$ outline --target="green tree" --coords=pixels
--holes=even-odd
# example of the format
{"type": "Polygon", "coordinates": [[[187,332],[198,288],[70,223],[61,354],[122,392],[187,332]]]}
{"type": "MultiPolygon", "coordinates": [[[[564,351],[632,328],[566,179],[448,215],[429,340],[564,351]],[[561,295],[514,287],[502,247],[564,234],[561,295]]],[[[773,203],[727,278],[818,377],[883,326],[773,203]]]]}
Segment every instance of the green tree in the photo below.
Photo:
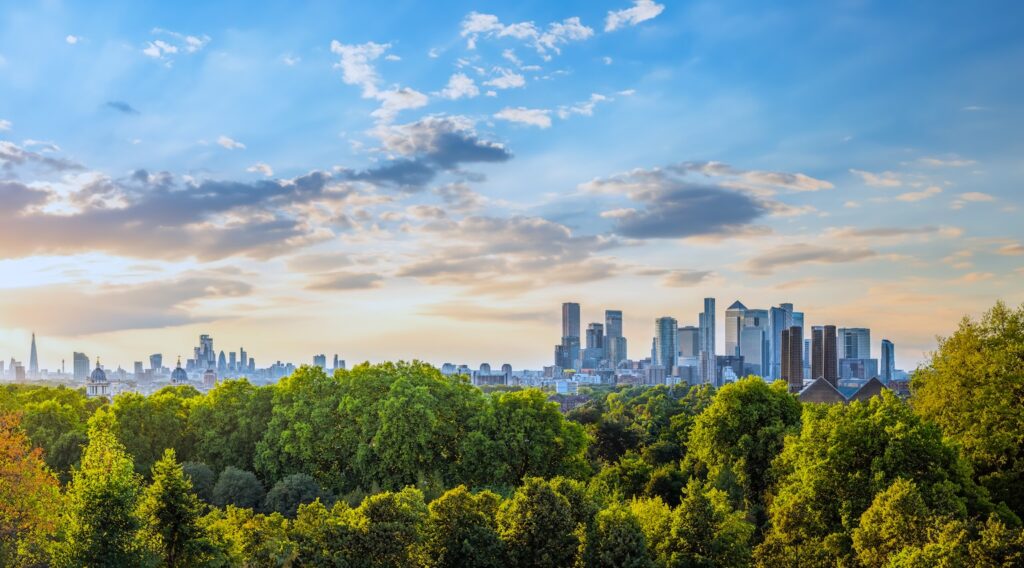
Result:
{"type": "Polygon", "coordinates": [[[217,480],[216,476],[210,467],[204,463],[194,462],[186,462],[182,464],[182,470],[191,484],[193,492],[197,495],[199,499],[206,503],[212,503],[213,499],[213,490],[217,480]]]}
{"type": "Polygon", "coordinates": [[[19,414],[0,414],[0,566],[14,566],[31,565],[44,559],[43,546],[46,538],[55,528],[60,501],[58,482],[44,463],[41,450],[31,447],[29,440],[19,427],[19,414]]]}
{"type": "Polygon", "coordinates": [[[220,475],[216,484],[213,489],[213,504],[220,507],[231,505],[238,507],[258,510],[263,502],[265,495],[264,487],[252,472],[245,471],[229,466],[220,475]]]}
{"type": "Polygon", "coordinates": [[[298,554],[297,546],[290,536],[288,520],[276,513],[267,515],[256,513],[251,509],[238,508],[230,505],[223,509],[214,508],[205,516],[200,519],[200,526],[210,539],[213,546],[213,552],[207,564],[211,566],[271,567],[286,567],[294,565],[298,554]]]}
{"type": "Polygon", "coordinates": [[[486,491],[476,494],[471,493],[464,485],[460,485],[430,503],[428,516],[423,529],[423,543],[417,555],[421,565],[427,568],[496,568],[504,566],[504,555],[503,544],[498,534],[496,516],[501,499],[496,493],[486,491]]]}
{"type": "Polygon", "coordinates": [[[358,558],[371,561],[372,566],[383,568],[403,568],[412,565],[415,551],[420,546],[423,526],[428,510],[421,493],[412,487],[398,492],[386,492],[368,497],[354,512],[356,526],[361,528],[359,554],[358,558]]]}
{"type": "Polygon", "coordinates": [[[887,565],[891,558],[906,548],[923,546],[927,541],[927,535],[933,514],[928,508],[913,482],[903,479],[898,479],[887,489],[877,494],[872,504],[861,516],[859,527],[853,530],[853,545],[858,559],[866,568],[881,568],[887,565]]]}
{"type": "Polygon", "coordinates": [[[89,425],[89,442],[83,454],[80,468],[75,471],[66,493],[60,528],[60,541],[55,552],[55,565],[76,567],[141,566],[147,557],[137,540],[137,533],[142,526],[137,511],[141,490],[141,478],[134,470],[133,462],[113,433],[115,425],[113,414],[100,410],[91,418],[89,425]]]}
{"type": "Polygon", "coordinates": [[[508,565],[519,568],[566,566],[572,564],[579,542],[575,531],[576,526],[571,515],[568,501],[554,490],[549,483],[539,478],[531,477],[525,479],[523,484],[512,497],[501,504],[497,517],[499,532],[508,549],[508,565]]]}
{"type": "Polygon", "coordinates": [[[713,488],[706,488],[694,478],[687,485],[686,496],[673,513],[670,536],[663,550],[668,554],[668,566],[693,567],[737,567],[748,566],[750,562],[750,540],[755,528],[744,517],[744,513],[732,508],[724,492],[713,488]]]}
{"type": "Polygon", "coordinates": [[[554,477],[558,475],[579,476],[588,471],[585,455],[588,442],[587,436],[581,425],[565,420],[556,403],[548,402],[545,394],[536,388],[513,392],[492,394],[484,411],[479,415],[471,426],[474,431],[467,436],[462,448],[462,479],[472,485],[516,485],[526,476],[554,477]]]}
{"type": "Polygon", "coordinates": [[[970,542],[968,546],[968,553],[976,568],[1008,568],[1014,566],[1024,566],[1024,529],[1008,527],[1004,522],[995,515],[991,515],[979,532],[978,538],[970,542]]]}
{"type": "Polygon", "coordinates": [[[798,400],[788,392],[785,383],[779,382],[770,385],[756,377],[748,377],[720,388],[711,403],[695,420],[689,436],[689,453],[687,457],[695,465],[694,469],[730,495],[735,506],[747,508],[759,526],[763,525],[765,496],[769,482],[769,469],[773,460],[782,449],[786,435],[800,424],[801,406],[798,400]]]}
{"type": "Polygon", "coordinates": [[[851,560],[854,554],[851,537],[865,511],[871,506],[875,496],[901,478],[913,483],[927,506],[938,515],[959,519],[993,510],[984,493],[972,480],[970,468],[954,447],[943,441],[942,434],[935,425],[922,421],[906,404],[888,391],[883,391],[882,396],[846,405],[804,405],[801,431],[787,438],[785,448],[773,466],[773,475],[778,481],[769,510],[771,525],[757,554],[762,563],[772,565],[805,563],[822,556],[851,560]]]}
{"type": "Polygon", "coordinates": [[[304,474],[294,474],[284,478],[273,486],[264,499],[263,508],[265,512],[277,512],[288,518],[294,518],[300,505],[310,503],[319,499],[323,501],[329,501],[329,495],[323,492],[315,480],[311,476],[304,474]]]}
{"type": "Polygon", "coordinates": [[[670,546],[672,542],[671,532],[672,528],[673,510],[659,498],[640,498],[629,501],[629,507],[644,535],[649,556],[655,561],[655,565],[660,567],[667,566],[671,551],[670,546]]]}
{"type": "Polygon", "coordinates": [[[151,484],[146,490],[139,509],[140,516],[144,524],[145,540],[158,551],[162,566],[171,568],[195,566],[210,554],[210,545],[197,521],[201,513],[201,504],[192,490],[191,484],[178,463],[173,449],[167,449],[161,459],[154,465],[151,484]]]}
{"type": "Polygon", "coordinates": [[[580,557],[576,564],[580,568],[646,568],[654,566],[648,554],[645,536],[639,521],[628,506],[618,503],[614,503],[608,507],[598,512],[591,527],[585,531],[580,550],[580,557]]]}
{"type": "Polygon", "coordinates": [[[133,393],[124,393],[115,397],[111,409],[115,418],[114,432],[135,461],[135,471],[141,475],[148,476],[153,466],[167,448],[175,449],[177,455],[191,456],[191,444],[187,431],[188,399],[199,396],[199,392],[189,386],[176,387],[165,387],[150,396],[133,393]]]}
{"type": "Polygon", "coordinates": [[[977,321],[965,318],[953,335],[940,341],[929,362],[913,374],[911,406],[922,416],[938,424],[946,435],[960,444],[972,462],[980,484],[989,490],[995,502],[1005,502],[1019,517],[1024,515],[1024,447],[1024,366],[1024,304],[1014,310],[999,302],[977,321]]]}
{"type": "MultiPolygon", "coordinates": [[[[264,436],[256,445],[255,470],[272,483],[294,473],[307,473],[328,487],[339,490],[344,486],[343,462],[353,447],[339,442],[338,430],[345,427],[345,418],[340,412],[341,386],[338,380],[327,376],[320,367],[303,366],[287,377],[281,379],[273,389],[272,413],[264,436]]],[[[357,446],[367,441],[352,440],[357,446]]]]}
{"type": "Polygon", "coordinates": [[[32,402],[25,405],[23,415],[22,426],[35,446],[42,448],[47,465],[65,481],[70,480],[71,468],[79,463],[82,449],[87,442],[86,425],[80,401],[71,398],[72,402],[65,402],[55,399],[49,399],[38,402],[32,402]]]}
{"type": "Polygon", "coordinates": [[[229,466],[251,471],[255,469],[254,457],[257,445],[264,437],[272,414],[272,406],[275,386],[256,387],[244,379],[222,381],[205,396],[194,398],[188,417],[188,431],[195,444],[194,459],[207,464],[215,471],[220,471],[229,466]]]}

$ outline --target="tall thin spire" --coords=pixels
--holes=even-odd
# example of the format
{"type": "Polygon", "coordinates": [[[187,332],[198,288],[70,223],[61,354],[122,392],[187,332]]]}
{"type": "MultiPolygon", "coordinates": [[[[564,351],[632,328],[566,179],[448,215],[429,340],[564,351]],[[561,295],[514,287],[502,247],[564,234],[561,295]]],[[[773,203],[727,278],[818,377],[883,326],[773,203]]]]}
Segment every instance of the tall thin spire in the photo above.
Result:
{"type": "Polygon", "coordinates": [[[29,371],[30,375],[33,379],[37,377],[39,373],[39,368],[35,335],[33,331],[32,335],[31,344],[29,371]]]}

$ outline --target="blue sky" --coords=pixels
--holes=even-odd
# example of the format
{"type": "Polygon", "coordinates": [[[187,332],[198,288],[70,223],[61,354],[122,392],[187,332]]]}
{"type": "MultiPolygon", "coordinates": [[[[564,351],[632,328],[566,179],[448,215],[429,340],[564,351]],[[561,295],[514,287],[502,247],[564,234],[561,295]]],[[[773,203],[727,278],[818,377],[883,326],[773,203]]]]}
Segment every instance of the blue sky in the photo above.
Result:
{"type": "Polygon", "coordinates": [[[32,328],[48,339],[41,353],[51,368],[77,348],[126,365],[157,349],[186,351],[201,330],[269,359],[304,361],[315,351],[373,360],[401,357],[538,366],[549,361],[560,301],[581,300],[586,321],[598,321],[603,308],[624,309],[632,356],[642,356],[661,314],[692,324],[706,294],[759,307],[791,300],[815,324],[865,325],[896,342],[899,365],[912,368],[961,315],[978,313],[998,298],[1023,302],[1021,206],[1024,51],[1020,4],[1011,2],[611,2],[187,3],[0,3],[0,204],[9,219],[1,233],[0,351],[21,359],[32,328]]]}

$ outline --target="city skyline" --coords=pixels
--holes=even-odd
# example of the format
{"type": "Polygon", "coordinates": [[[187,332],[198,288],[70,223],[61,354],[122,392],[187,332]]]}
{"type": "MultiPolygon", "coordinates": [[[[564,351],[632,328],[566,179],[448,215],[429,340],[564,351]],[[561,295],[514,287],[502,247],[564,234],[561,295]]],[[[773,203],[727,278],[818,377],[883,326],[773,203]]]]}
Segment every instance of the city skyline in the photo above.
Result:
{"type": "Polygon", "coordinates": [[[607,322],[605,310],[622,310],[622,337],[632,359],[647,351],[659,316],[697,327],[704,297],[717,297],[716,352],[742,343],[721,309],[734,299],[766,309],[790,301],[808,316],[803,339],[819,324],[872,329],[873,350],[883,337],[896,343],[894,367],[911,370],[964,315],[978,316],[995,299],[1024,303],[1024,238],[1021,172],[1024,72],[1017,64],[1024,42],[1015,24],[1024,7],[1003,0],[979,6],[893,6],[865,1],[838,6],[612,0],[597,2],[413,5],[390,14],[365,3],[315,4],[241,11],[232,3],[192,8],[64,2],[0,7],[0,356],[31,366],[30,339],[36,333],[39,369],[72,368],[74,352],[127,368],[159,351],[167,362],[189,357],[197,336],[207,333],[258,354],[260,366],[276,360],[308,363],[314,354],[338,354],[350,362],[407,359],[536,368],[549,363],[563,301],[582,305],[577,340],[590,322],[607,322]]]}

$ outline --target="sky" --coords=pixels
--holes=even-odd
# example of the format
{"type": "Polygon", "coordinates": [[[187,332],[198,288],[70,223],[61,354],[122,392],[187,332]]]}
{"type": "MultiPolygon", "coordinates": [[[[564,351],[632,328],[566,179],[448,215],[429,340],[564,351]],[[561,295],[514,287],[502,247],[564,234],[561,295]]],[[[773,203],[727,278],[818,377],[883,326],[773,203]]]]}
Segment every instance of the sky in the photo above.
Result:
{"type": "Polygon", "coordinates": [[[581,302],[584,322],[603,321],[604,309],[621,309],[632,359],[648,355],[657,316],[695,325],[705,296],[717,297],[719,319],[735,299],[758,309],[791,301],[811,325],[871,327],[874,357],[882,337],[896,342],[897,367],[913,370],[966,315],[977,316],[998,300],[1024,303],[1024,136],[1024,6],[1018,2],[748,1],[593,0],[570,2],[0,2],[0,358],[28,361],[30,334],[38,335],[41,368],[56,369],[76,350],[126,368],[153,353],[188,356],[200,333],[212,334],[217,350],[246,349],[261,367],[278,360],[306,363],[318,352],[355,362],[403,359],[538,368],[552,361],[562,301],[581,302]]]}

